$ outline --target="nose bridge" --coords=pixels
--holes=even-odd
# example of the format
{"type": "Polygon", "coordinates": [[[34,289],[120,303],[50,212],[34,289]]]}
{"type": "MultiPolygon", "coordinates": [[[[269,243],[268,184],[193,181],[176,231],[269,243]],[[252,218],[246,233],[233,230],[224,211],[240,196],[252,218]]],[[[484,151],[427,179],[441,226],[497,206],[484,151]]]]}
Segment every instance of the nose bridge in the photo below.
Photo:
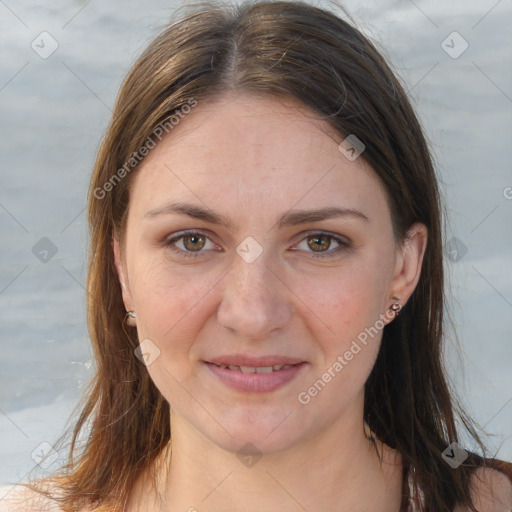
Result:
{"type": "Polygon", "coordinates": [[[227,274],[221,302],[218,312],[218,320],[225,327],[238,332],[239,336],[247,338],[264,338],[274,329],[284,326],[289,319],[290,311],[290,306],[287,301],[287,297],[282,284],[269,267],[269,258],[264,252],[252,260],[236,254],[230,272],[227,274]]]}
{"type": "Polygon", "coordinates": [[[268,264],[268,259],[262,255],[254,261],[250,263],[243,260],[239,261],[234,265],[233,270],[237,275],[234,276],[235,285],[241,300],[246,300],[250,303],[262,299],[266,304],[271,297],[272,291],[276,292],[276,277],[270,270],[268,264]]]}

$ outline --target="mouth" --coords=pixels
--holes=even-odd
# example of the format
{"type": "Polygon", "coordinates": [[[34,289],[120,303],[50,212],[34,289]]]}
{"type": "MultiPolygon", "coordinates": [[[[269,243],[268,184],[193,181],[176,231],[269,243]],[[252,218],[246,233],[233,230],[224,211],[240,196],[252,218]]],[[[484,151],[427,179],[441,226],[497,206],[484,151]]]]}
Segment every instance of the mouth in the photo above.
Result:
{"type": "Polygon", "coordinates": [[[274,391],[284,386],[297,377],[308,363],[299,359],[283,358],[269,358],[249,359],[234,356],[210,361],[203,361],[210,372],[222,383],[235,390],[252,393],[258,393],[274,391]]]}
{"type": "Polygon", "coordinates": [[[278,371],[290,368],[296,365],[287,364],[268,366],[256,366],[258,367],[222,364],[218,365],[214,363],[210,363],[220,368],[227,369],[232,371],[236,371],[247,374],[255,373],[264,374],[272,373],[278,371]]]}

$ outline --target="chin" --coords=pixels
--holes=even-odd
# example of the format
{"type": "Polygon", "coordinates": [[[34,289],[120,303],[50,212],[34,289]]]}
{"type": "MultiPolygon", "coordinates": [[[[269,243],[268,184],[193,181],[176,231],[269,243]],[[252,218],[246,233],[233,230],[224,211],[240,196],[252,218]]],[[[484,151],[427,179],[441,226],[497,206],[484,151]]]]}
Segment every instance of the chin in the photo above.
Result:
{"type": "Polygon", "coordinates": [[[296,412],[291,409],[287,411],[268,408],[264,411],[238,412],[235,418],[232,410],[229,418],[218,419],[226,430],[220,427],[214,432],[207,434],[211,441],[224,449],[238,454],[248,450],[263,454],[276,453],[287,449],[298,443],[305,434],[305,425],[303,421],[297,422],[296,412]]]}
{"type": "Polygon", "coordinates": [[[254,455],[259,456],[264,455],[268,455],[284,451],[292,447],[298,443],[300,439],[295,439],[286,432],[280,435],[276,435],[266,436],[256,429],[240,429],[232,437],[220,439],[211,439],[220,447],[239,456],[250,455],[254,455]]]}

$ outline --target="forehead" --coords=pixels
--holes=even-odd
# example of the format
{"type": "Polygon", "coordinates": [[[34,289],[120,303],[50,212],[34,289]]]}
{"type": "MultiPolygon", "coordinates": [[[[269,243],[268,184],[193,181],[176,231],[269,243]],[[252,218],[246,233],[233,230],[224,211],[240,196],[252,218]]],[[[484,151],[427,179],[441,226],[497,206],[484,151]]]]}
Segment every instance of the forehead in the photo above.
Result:
{"type": "Polygon", "coordinates": [[[328,123],[296,101],[245,95],[227,95],[213,102],[209,101],[199,102],[146,157],[133,180],[130,197],[130,210],[142,214],[171,200],[180,199],[202,203],[215,210],[236,210],[269,215],[289,208],[321,207],[328,203],[337,204],[347,208],[364,208],[371,213],[382,215],[382,209],[387,210],[385,191],[378,177],[362,158],[351,161],[340,152],[338,146],[343,138],[328,123]]]}

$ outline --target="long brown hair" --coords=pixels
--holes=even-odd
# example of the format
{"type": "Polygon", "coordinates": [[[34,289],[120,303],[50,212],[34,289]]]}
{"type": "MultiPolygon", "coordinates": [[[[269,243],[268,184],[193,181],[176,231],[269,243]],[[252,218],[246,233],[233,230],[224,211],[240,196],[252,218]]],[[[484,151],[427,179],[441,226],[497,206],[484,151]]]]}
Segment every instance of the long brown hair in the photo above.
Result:
{"type": "Polygon", "coordinates": [[[473,469],[491,462],[473,453],[455,470],[441,456],[448,445],[459,440],[456,425],[457,417],[483,452],[483,446],[467,415],[456,412],[441,359],[445,308],[441,203],[433,162],[422,130],[402,85],[374,45],[351,24],[329,10],[296,1],[250,1],[239,5],[205,2],[191,6],[148,46],[121,86],[111,122],[99,150],[90,185],[88,216],[91,234],[87,291],[89,329],[97,367],[73,432],[68,462],[54,479],[60,487],[59,505],[70,511],[87,502],[95,502],[101,510],[122,511],[136,480],[156,459],[171,439],[169,405],[151,380],[145,366],[133,355],[139,343],[135,329],[125,325],[125,311],[114,263],[112,236],[123,231],[129,199],[129,185],[149,139],[188,104],[205,102],[229,91],[298,99],[345,137],[352,133],[366,145],[363,156],[379,176],[387,191],[396,241],[401,244],[410,225],[420,221],[429,229],[428,243],[418,286],[396,320],[384,328],[381,349],[365,389],[365,420],[378,438],[401,454],[404,468],[402,510],[407,510],[410,494],[407,482],[411,477],[415,494],[424,493],[423,511],[451,511],[457,503],[471,508],[470,479],[473,469]],[[78,443],[82,432],[86,431],[85,441],[78,443]]]}

